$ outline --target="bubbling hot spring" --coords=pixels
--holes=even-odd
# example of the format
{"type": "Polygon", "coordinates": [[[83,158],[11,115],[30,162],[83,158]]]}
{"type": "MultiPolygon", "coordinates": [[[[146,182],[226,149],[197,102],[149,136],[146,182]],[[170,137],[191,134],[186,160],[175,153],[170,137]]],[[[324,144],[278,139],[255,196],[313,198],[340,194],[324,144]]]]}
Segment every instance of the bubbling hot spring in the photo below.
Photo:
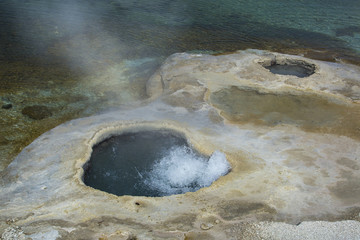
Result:
{"type": "Polygon", "coordinates": [[[215,151],[210,157],[205,156],[193,149],[182,135],[176,132],[168,130],[158,130],[154,131],[146,130],[147,131],[132,132],[124,133],[120,135],[111,137],[95,145],[90,159],[84,166],[85,171],[83,180],[86,185],[100,190],[120,196],[125,195],[158,197],[197,191],[201,188],[209,186],[216,180],[230,171],[230,165],[226,159],[225,154],[219,151],[215,151]]]}

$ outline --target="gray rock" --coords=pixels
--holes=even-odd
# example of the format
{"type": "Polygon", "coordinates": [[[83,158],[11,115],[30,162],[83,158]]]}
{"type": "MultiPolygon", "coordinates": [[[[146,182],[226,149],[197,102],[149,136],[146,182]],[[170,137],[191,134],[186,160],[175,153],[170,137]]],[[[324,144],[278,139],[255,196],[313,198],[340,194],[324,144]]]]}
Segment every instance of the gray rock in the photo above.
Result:
{"type": "Polygon", "coordinates": [[[10,103],[6,103],[2,105],[2,109],[11,109],[12,108],[12,104],[10,103]]]}
{"type": "Polygon", "coordinates": [[[52,116],[52,113],[48,107],[41,105],[34,105],[32,106],[28,106],[23,109],[22,112],[23,115],[27,116],[32,119],[36,120],[40,120],[52,116]]]}

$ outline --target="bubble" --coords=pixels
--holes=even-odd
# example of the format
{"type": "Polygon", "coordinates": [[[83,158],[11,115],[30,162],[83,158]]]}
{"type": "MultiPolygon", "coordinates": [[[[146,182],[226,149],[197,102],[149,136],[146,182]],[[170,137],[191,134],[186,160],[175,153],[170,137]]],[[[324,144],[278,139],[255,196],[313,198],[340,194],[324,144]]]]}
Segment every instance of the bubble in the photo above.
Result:
{"type": "Polygon", "coordinates": [[[172,149],[162,158],[154,163],[151,170],[146,174],[147,176],[144,182],[148,187],[158,192],[162,195],[166,195],[179,194],[187,192],[193,192],[203,187],[209,186],[220,177],[228,173],[230,169],[230,165],[226,159],[225,154],[219,151],[215,151],[208,160],[206,157],[195,154],[191,148],[187,147],[177,147],[172,149]]]}

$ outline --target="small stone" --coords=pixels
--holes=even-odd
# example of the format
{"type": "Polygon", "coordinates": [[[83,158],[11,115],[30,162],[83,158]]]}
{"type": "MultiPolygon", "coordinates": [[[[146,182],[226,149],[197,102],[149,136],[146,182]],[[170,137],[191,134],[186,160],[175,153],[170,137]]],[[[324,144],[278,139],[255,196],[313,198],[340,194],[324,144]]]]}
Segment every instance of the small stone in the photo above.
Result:
{"type": "Polygon", "coordinates": [[[10,218],[12,219],[7,219],[6,222],[9,226],[10,225],[14,223],[19,219],[16,218],[10,218]]]}
{"type": "Polygon", "coordinates": [[[11,103],[7,103],[2,105],[2,109],[11,109],[12,108],[12,104],[11,103]]]}
{"type": "Polygon", "coordinates": [[[25,107],[22,111],[22,114],[27,116],[35,120],[39,120],[52,116],[52,113],[48,107],[40,105],[32,105],[34,106],[29,106],[25,107]]]}
{"type": "Polygon", "coordinates": [[[216,219],[215,222],[217,224],[221,223],[220,222],[220,220],[216,219]]]}
{"type": "Polygon", "coordinates": [[[203,230],[207,230],[211,229],[214,225],[209,223],[202,223],[200,226],[201,229],[203,230]]]}

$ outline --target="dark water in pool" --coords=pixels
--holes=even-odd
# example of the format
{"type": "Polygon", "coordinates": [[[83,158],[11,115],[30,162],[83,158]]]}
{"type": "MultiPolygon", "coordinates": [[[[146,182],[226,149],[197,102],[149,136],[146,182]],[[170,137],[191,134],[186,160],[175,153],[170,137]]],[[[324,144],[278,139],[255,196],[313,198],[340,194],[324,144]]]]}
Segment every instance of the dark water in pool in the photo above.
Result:
{"type": "Polygon", "coordinates": [[[217,151],[209,158],[200,154],[189,146],[185,138],[173,132],[164,130],[156,131],[141,131],[133,133],[125,133],[118,136],[114,136],[100,143],[93,147],[93,152],[89,161],[84,168],[85,172],[83,180],[85,184],[97,189],[120,196],[124,195],[143,196],[164,196],[189,192],[193,192],[203,187],[206,187],[221,176],[227,174],[230,169],[230,164],[228,163],[224,154],[217,151]]]}
{"type": "Polygon", "coordinates": [[[296,76],[300,78],[308,77],[309,76],[312,74],[309,70],[301,66],[295,65],[287,65],[276,64],[265,68],[269,69],[272,73],[276,74],[285,75],[290,75],[296,76]]]}
{"type": "Polygon", "coordinates": [[[173,147],[183,147],[188,146],[186,140],[179,136],[174,135],[167,132],[143,132],[139,133],[126,133],[119,136],[115,136],[94,146],[92,154],[88,164],[85,168],[84,183],[94,188],[117,195],[150,196],[159,196],[161,192],[154,191],[144,184],[145,177],[146,172],[150,171],[152,166],[156,160],[161,158],[167,150],[173,147]]]}
{"type": "Polygon", "coordinates": [[[265,49],[288,53],[303,54],[310,57],[327,60],[342,59],[360,64],[360,0],[288,0],[261,0],[257,1],[231,0],[208,1],[202,0],[155,0],[151,1],[139,0],[106,0],[102,1],[90,0],[1,0],[0,8],[0,105],[13,104],[11,109],[1,108],[0,131],[0,162],[3,167],[26,145],[43,132],[67,120],[92,114],[105,109],[145,98],[145,82],[166,57],[173,53],[186,51],[212,53],[218,53],[248,48],[265,49]],[[37,121],[32,120],[21,114],[23,107],[34,105],[47,107],[52,112],[51,117],[37,121]]]}

